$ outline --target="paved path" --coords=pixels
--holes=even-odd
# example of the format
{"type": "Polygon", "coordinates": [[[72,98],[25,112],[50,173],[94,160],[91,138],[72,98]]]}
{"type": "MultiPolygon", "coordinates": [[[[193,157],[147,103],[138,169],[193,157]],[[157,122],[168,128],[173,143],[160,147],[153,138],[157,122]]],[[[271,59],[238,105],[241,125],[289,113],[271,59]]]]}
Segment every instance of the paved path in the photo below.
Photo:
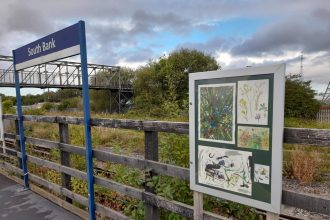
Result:
{"type": "Polygon", "coordinates": [[[29,190],[22,191],[22,186],[0,174],[0,220],[52,220],[80,220],[80,218],[64,209],[54,204],[48,200],[40,196],[29,190]]]}

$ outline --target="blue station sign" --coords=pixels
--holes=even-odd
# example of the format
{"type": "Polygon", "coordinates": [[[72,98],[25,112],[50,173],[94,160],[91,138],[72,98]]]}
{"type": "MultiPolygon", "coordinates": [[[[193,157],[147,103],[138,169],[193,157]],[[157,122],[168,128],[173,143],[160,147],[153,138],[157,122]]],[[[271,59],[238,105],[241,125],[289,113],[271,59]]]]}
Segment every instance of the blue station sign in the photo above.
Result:
{"type": "Polygon", "coordinates": [[[16,70],[21,70],[25,68],[52,61],[80,54],[79,23],[73,25],[61,30],[51,34],[33,42],[19,48],[13,51],[14,53],[15,64],[16,70]]]}

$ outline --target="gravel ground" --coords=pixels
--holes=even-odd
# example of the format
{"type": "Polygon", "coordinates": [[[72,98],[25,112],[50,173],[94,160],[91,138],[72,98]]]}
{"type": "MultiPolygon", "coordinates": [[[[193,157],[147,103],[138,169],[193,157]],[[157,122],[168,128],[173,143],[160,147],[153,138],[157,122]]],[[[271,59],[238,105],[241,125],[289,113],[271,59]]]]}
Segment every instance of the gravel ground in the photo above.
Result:
{"type": "MultiPolygon", "coordinates": [[[[329,182],[321,182],[310,184],[299,184],[298,181],[289,179],[284,179],[283,182],[283,189],[293,190],[294,191],[307,193],[316,195],[321,196],[326,198],[330,198],[330,186],[329,182]]],[[[311,212],[301,209],[293,207],[285,206],[283,206],[283,212],[288,215],[303,219],[314,220],[330,220],[330,216],[318,213],[311,212]]]]}

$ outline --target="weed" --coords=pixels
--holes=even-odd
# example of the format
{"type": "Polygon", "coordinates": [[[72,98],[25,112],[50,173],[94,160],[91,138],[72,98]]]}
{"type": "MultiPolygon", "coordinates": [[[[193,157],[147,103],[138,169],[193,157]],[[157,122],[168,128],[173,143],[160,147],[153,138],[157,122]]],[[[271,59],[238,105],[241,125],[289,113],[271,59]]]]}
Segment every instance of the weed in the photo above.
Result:
{"type": "Polygon", "coordinates": [[[318,168],[320,165],[320,159],[317,153],[315,152],[308,152],[297,149],[295,149],[292,154],[292,159],[293,173],[294,177],[300,181],[302,183],[310,183],[314,181],[317,177],[319,173],[318,172],[318,168]]]}

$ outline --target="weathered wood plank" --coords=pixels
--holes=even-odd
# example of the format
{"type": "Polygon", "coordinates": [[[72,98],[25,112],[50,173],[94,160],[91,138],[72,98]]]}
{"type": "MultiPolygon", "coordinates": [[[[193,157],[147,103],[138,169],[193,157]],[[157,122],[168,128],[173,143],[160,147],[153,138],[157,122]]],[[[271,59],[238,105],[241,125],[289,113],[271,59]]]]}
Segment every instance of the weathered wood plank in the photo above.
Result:
{"type": "Polygon", "coordinates": [[[116,154],[109,152],[98,150],[93,150],[93,156],[97,159],[101,161],[121,164],[140,169],[144,169],[145,166],[143,160],[127,156],[116,154]]]}
{"type": "Polygon", "coordinates": [[[171,165],[153,161],[145,160],[145,169],[153,169],[156,173],[174,177],[184,180],[189,181],[189,168],[185,168],[177,166],[171,165]]]}
{"type": "Polygon", "coordinates": [[[100,177],[95,176],[94,178],[95,180],[95,184],[102,186],[114,191],[119,192],[123,194],[137,199],[142,200],[142,196],[143,190],[138,189],[130,186],[125,185],[100,177]]]}
{"type": "Polygon", "coordinates": [[[328,129],[317,129],[297,128],[285,128],[284,131],[284,142],[286,143],[297,144],[301,144],[319,146],[330,146],[330,130],[328,129]]]}
{"type": "Polygon", "coordinates": [[[18,175],[21,175],[22,173],[22,169],[19,168],[13,165],[3,161],[0,161],[0,167],[1,167],[14,173],[18,175]]]}
{"type": "MultiPolygon", "coordinates": [[[[71,199],[83,205],[88,206],[88,200],[87,198],[73,192],[56,184],[47,181],[35,175],[31,174],[31,180],[45,187],[50,190],[51,190],[59,194],[62,194],[71,199]]],[[[96,203],[96,211],[103,216],[106,216],[115,219],[121,220],[125,220],[130,219],[121,213],[104,206],[100,204],[96,203]]]]}
{"type": "MultiPolygon", "coordinates": [[[[145,131],[145,159],[153,161],[158,161],[158,132],[156,131],[145,131]]],[[[157,206],[150,204],[146,201],[145,208],[145,213],[146,219],[159,219],[159,214],[157,206]]],[[[155,171],[151,170],[150,172],[145,172],[145,181],[146,183],[152,179],[152,177],[157,175],[155,171]]],[[[152,193],[154,194],[155,193],[155,189],[153,187],[149,187],[148,184],[145,184],[144,188],[146,192],[152,193]]]]}
{"type": "MultiPolygon", "coordinates": [[[[69,144],[70,140],[69,135],[69,128],[68,124],[60,123],[58,124],[59,128],[59,132],[60,142],[61,143],[69,144]]],[[[65,166],[70,167],[70,153],[62,150],[60,150],[60,161],[61,165],[65,166]]],[[[62,187],[66,188],[70,190],[72,189],[71,182],[71,176],[64,173],[61,173],[61,179],[62,187]]],[[[66,201],[70,203],[72,203],[72,199],[66,197],[66,201]]]]}
{"type": "MultiPolygon", "coordinates": [[[[92,117],[91,122],[91,126],[96,126],[113,128],[132,129],[137,130],[154,131],[175,133],[182,134],[189,134],[189,124],[185,122],[177,122],[155,121],[147,121],[124,119],[93,118],[92,117]]],[[[291,143],[311,145],[322,146],[330,146],[330,129],[319,129],[297,128],[284,128],[284,143],[291,143]]],[[[23,117],[23,120],[28,121],[41,122],[70,124],[83,125],[83,117],[50,116],[42,116],[28,115],[23,117]]],[[[3,119],[12,120],[18,119],[16,115],[3,115],[3,119]]]]}
{"type": "Polygon", "coordinates": [[[322,213],[325,214],[330,215],[330,198],[326,198],[319,196],[309,194],[301,192],[298,193],[291,190],[282,190],[282,203],[286,205],[303,209],[314,212],[322,213]]]}
{"type": "Polygon", "coordinates": [[[233,218],[229,218],[222,216],[220,216],[216,214],[206,211],[204,211],[203,218],[203,220],[233,220],[233,218]]]}
{"type": "Polygon", "coordinates": [[[3,117],[3,119],[12,120],[18,120],[18,119],[17,115],[8,114],[4,114],[3,117]]]}
{"type": "MultiPolygon", "coordinates": [[[[61,207],[62,207],[72,213],[79,216],[81,218],[85,220],[88,220],[89,218],[88,212],[75,206],[68,202],[63,200],[60,198],[44,190],[33,184],[30,184],[30,189],[34,192],[47,199],[61,207]]],[[[71,197],[70,200],[72,200],[71,197]]],[[[66,198],[68,198],[67,196],[66,198]]]]}
{"type": "Polygon", "coordinates": [[[175,201],[172,201],[167,199],[153,194],[148,192],[145,192],[144,195],[144,201],[150,204],[152,204],[160,208],[163,208],[167,210],[178,214],[188,218],[193,218],[193,207],[189,205],[175,201]]]}
{"type": "MultiPolygon", "coordinates": [[[[137,199],[142,199],[142,191],[138,189],[118,183],[114,181],[110,180],[100,177],[95,176],[94,179],[95,179],[95,183],[99,185],[109,189],[123,194],[137,199]]],[[[59,164],[41,159],[30,155],[27,155],[27,161],[34,163],[41,166],[45,166],[49,168],[59,172],[68,174],[69,175],[86,181],[87,179],[87,174],[84,172],[69,167],[63,166],[59,164]]]]}
{"type": "MultiPolygon", "coordinates": [[[[103,127],[114,128],[131,129],[138,130],[157,131],[175,133],[186,134],[190,133],[188,132],[189,127],[188,123],[182,122],[177,122],[155,121],[147,121],[124,119],[97,118],[91,118],[91,126],[98,126],[103,127]]],[[[83,117],[52,116],[44,116],[30,115],[26,115],[22,117],[24,121],[42,122],[51,123],[61,123],[68,124],[83,125],[83,117]]],[[[15,115],[4,115],[3,118],[9,120],[14,120],[18,117],[15,115]]]]}
{"type": "MultiPolygon", "coordinates": [[[[108,162],[117,163],[135,168],[142,169],[140,170],[152,169],[156,172],[160,174],[166,175],[179,178],[185,180],[189,180],[189,168],[184,168],[177,166],[166,164],[154,161],[148,160],[139,159],[127,156],[116,154],[110,152],[98,150],[93,150],[93,156],[97,159],[101,161],[108,162]]],[[[29,137],[25,137],[27,143],[48,148],[53,148],[68,152],[75,153],[80,155],[85,156],[85,150],[81,147],[76,146],[47,140],[29,137]]],[[[6,133],[6,137],[12,137],[16,135],[6,133]]]]}
{"type": "Polygon", "coordinates": [[[279,220],[279,215],[275,213],[269,212],[267,212],[266,215],[266,220],[279,220]]]}
{"type": "MultiPolygon", "coordinates": [[[[15,121],[15,131],[16,135],[20,136],[18,135],[20,134],[19,127],[19,122],[17,118],[15,121]]],[[[21,152],[21,142],[19,137],[17,140],[16,138],[16,150],[20,152],[21,152]]],[[[23,167],[22,162],[23,161],[19,158],[17,158],[18,164],[19,164],[19,168],[22,168],[23,167]]]]}
{"type": "Polygon", "coordinates": [[[1,156],[7,156],[11,158],[12,159],[17,159],[17,150],[10,148],[6,148],[6,154],[4,154],[4,150],[2,146],[0,146],[0,151],[3,155],[1,156]]]}
{"type": "Polygon", "coordinates": [[[14,139],[15,141],[16,134],[10,133],[5,133],[4,136],[5,134],[5,138],[12,139],[14,139]]]}

